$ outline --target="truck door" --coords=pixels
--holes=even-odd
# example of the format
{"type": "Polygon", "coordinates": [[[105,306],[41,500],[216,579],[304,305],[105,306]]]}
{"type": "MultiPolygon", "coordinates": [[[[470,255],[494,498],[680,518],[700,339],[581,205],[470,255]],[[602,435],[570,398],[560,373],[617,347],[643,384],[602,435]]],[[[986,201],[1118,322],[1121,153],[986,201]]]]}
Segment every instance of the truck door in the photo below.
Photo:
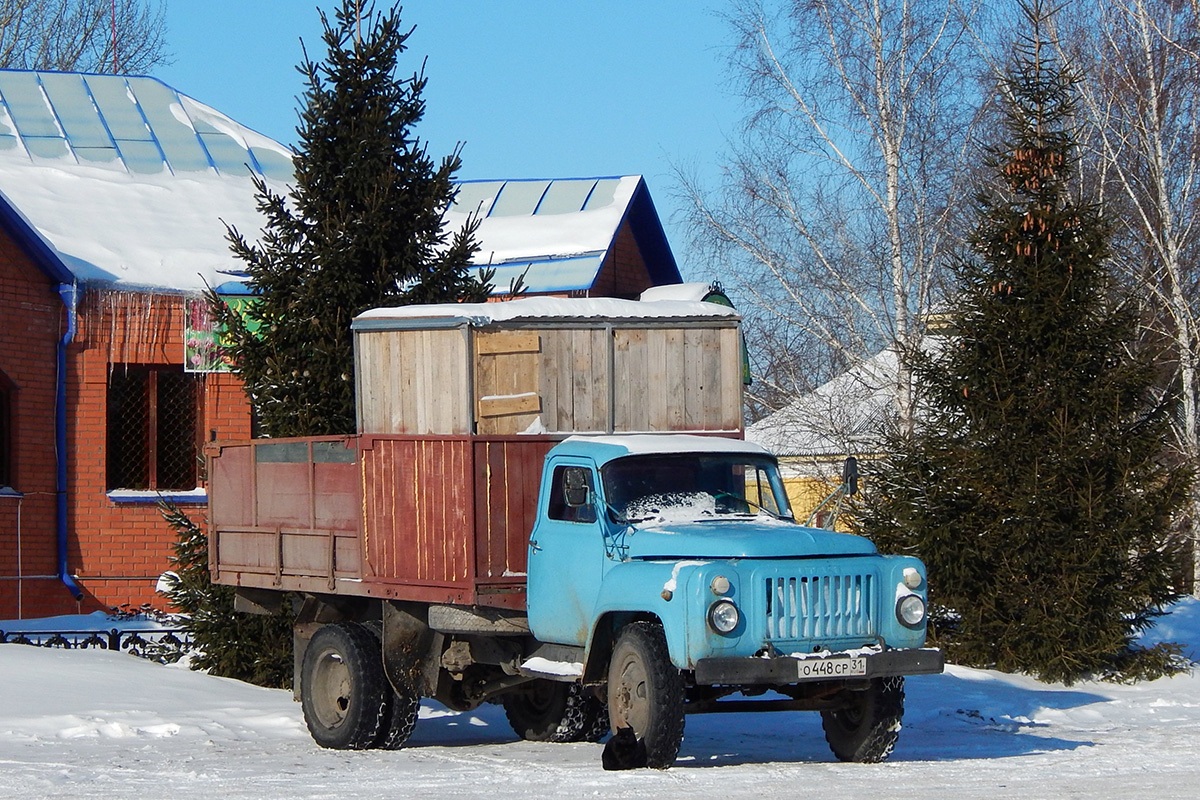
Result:
{"type": "Polygon", "coordinates": [[[597,482],[595,466],[588,461],[555,461],[549,470],[550,484],[542,495],[542,503],[530,542],[528,562],[528,618],[532,633],[543,642],[583,646],[587,642],[606,561],[604,537],[595,492],[597,482]]]}

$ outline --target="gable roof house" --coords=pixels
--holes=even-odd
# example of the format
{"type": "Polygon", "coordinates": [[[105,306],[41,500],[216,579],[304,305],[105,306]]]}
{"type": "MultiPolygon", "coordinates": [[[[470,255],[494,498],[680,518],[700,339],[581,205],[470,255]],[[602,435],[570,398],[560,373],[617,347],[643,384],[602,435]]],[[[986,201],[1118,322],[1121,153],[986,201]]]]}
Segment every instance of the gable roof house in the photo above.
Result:
{"type": "Polygon", "coordinates": [[[785,485],[797,518],[804,519],[835,487],[840,477],[843,463],[847,456],[872,457],[882,452],[885,428],[896,416],[895,397],[898,380],[898,357],[893,349],[884,349],[776,411],[746,427],[746,439],[761,445],[778,456],[785,485]]]}
{"type": "MultiPolygon", "coordinates": [[[[292,177],[291,150],[151,77],[0,70],[0,620],[156,603],[155,581],[168,567],[174,537],[154,505],[160,493],[202,509],[205,498],[199,455],[205,439],[249,437],[250,409],[235,375],[211,369],[203,357],[207,318],[201,298],[207,285],[233,296],[247,292],[226,240],[224,221],[250,236],[262,228],[250,174],[283,193],[292,177]]],[[[680,282],[679,273],[643,179],[635,176],[570,180],[465,182],[447,218],[452,226],[473,212],[481,216],[479,265],[495,267],[497,294],[507,293],[510,278],[522,274],[529,294],[635,297],[650,286],[680,282]]]]}
{"type": "MultiPolygon", "coordinates": [[[[796,515],[802,519],[824,499],[840,480],[845,457],[877,458],[885,451],[886,433],[898,417],[896,397],[899,380],[899,359],[895,348],[885,348],[813,390],[797,397],[787,405],[746,427],[746,438],[768,449],[779,457],[782,474],[796,515]]],[[[923,352],[935,354],[944,346],[947,332],[944,324],[936,321],[919,345],[923,352]]]]}

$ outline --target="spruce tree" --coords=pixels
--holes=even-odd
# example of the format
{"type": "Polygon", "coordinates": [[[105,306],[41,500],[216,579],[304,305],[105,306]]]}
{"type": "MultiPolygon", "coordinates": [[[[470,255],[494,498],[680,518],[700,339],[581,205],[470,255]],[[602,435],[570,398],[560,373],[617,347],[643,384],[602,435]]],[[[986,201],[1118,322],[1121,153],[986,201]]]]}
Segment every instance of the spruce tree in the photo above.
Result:
{"type": "Polygon", "coordinates": [[[1137,648],[1135,635],[1180,593],[1170,580],[1179,555],[1170,520],[1186,500],[1191,473],[1164,467],[1170,402],[1156,388],[1153,355],[1138,346],[1134,303],[1115,282],[1109,261],[1109,230],[1096,205],[1078,199],[1074,80],[1048,43],[1049,10],[1038,0],[1023,8],[1028,27],[999,86],[1002,140],[988,151],[991,180],[976,196],[978,223],[971,243],[974,255],[959,264],[949,334],[919,362],[920,424],[915,433],[893,436],[889,456],[876,466],[859,527],[883,548],[923,557],[929,569],[933,637],[957,663],[1017,671],[1068,682],[1087,676],[1137,678],[1178,669],[1177,647],[1137,648]]]}
{"type": "Polygon", "coordinates": [[[226,352],[244,382],[264,434],[274,436],[354,433],[355,419],[351,319],[370,307],[416,303],[486,300],[490,277],[477,278],[469,263],[477,247],[474,222],[452,234],[443,228],[443,214],[456,193],[453,179],[461,164],[459,149],[436,164],[412,130],[424,115],[424,71],[398,78],[398,60],[412,31],[402,29],[398,5],[382,14],[360,0],[343,0],[332,23],[321,13],[327,57],[323,63],[306,58],[299,68],[307,81],[295,160],[295,182],[286,198],[257,180],[257,203],[267,220],[260,242],[252,244],[237,230],[229,230],[232,250],[244,262],[256,299],[243,319],[214,298],[218,316],[229,332],[226,352]]]}
{"type": "MultiPolygon", "coordinates": [[[[267,220],[259,243],[250,243],[237,229],[228,229],[232,251],[244,263],[255,299],[236,313],[213,294],[209,301],[228,334],[224,351],[241,377],[263,434],[273,437],[354,433],[355,427],[351,319],[363,310],[382,305],[485,300],[490,292],[490,274],[477,277],[469,262],[477,248],[474,221],[452,233],[443,227],[443,214],[455,195],[454,177],[461,164],[459,150],[435,163],[412,130],[424,115],[424,73],[398,77],[398,60],[412,31],[401,29],[399,5],[379,14],[361,0],[343,0],[332,23],[321,13],[327,57],[320,63],[306,57],[299,68],[307,83],[298,135],[294,184],[285,198],[256,177],[257,205],[267,220]]],[[[176,561],[181,580],[169,596],[189,617],[189,627],[200,650],[192,665],[218,674],[268,685],[288,685],[292,677],[291,612],[261,617],[233,612],[233,588],[212,585],[207,574],[207,542],[200,530],[178,509],[163,511],[178,534],[176,561]]]]}
{"type": "Polygon", "coordinates": [[[185,617],[195,650],[189,665],[194,669],[273,688],[290,688],[292,683],[292,628],[293,616],[289,606],[282,613],[266,616],[242,614],[234,612],[234,587],[211,584],[208,569],[208,540],[203,529],[175,504],[167,500],[159,500],[160,511],[177,536],[171,561],[176,578],[167,593],[172,603],[185,617]]]}

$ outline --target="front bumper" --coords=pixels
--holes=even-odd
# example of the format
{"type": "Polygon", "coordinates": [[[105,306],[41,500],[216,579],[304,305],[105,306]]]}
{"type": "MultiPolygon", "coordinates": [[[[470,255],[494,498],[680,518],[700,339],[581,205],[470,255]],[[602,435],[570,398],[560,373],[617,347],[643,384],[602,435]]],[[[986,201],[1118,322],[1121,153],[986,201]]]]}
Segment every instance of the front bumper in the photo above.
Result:
{"type": "Polygon", "coordinates": [[[940,650],[932,648],[886,650],[854,656],[866,660],[866,674],[850,674],[840,668],[851,664],[852,656],[848,654],[834,653],[822,658],[808,658],[800,659],[788,656],[763,658],[723,657],[701,659],[695,665],[695,682],[699,685],[782,685],[825,680],[857,679],[920,674],[936,674],[944,671],[944,657],[940,650]],[[812,671],[813,664],[819,664],[825,669],[812,671]]]}

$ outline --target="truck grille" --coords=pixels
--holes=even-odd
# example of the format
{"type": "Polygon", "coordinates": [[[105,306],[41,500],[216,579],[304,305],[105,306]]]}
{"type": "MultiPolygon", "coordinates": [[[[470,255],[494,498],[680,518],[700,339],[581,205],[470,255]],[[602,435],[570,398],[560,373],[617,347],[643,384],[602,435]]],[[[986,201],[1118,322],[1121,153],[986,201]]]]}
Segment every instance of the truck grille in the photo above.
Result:
{"type": "Polygon", "coordinates": [[[874,575],[869,574],[849,575],[820,575],[797,577],[773,577],[766,580],[766,601],[768,640],[813,640],[872,637],[875,633],[873,610],[877,603],[874,575]]]}

